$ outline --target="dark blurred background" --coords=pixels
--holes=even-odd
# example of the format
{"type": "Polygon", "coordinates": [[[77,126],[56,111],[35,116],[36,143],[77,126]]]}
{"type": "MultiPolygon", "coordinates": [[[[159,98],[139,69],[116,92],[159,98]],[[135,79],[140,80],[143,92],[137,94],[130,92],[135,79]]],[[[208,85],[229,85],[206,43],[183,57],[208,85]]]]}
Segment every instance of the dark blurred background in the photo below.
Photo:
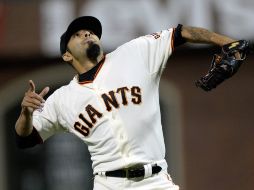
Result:
{"type": "MultiPolygon", "coordinates": [[[[0,5],[0,153],[0,190],[47,190],[92,189],[93,180],[90,157],[86,145],[74,136],[67,134],[60,134],[51,138],[43,145],[27,150],[20,150],[15,147],[14,126],[20,111],[20,104],[24,94],[28,87],[28,80],[33,79],[39,92],[44,86],[51,86],[50,94],[62,85],[68,84],[75,74],[74,70],[68,65],[62,62],[59,51],[59,38],[71,20],[78,16],[85,15],[92,15],[97,17],[101,20],[103,27],[102,41],[105,52],[110,52],[123,43],[139,36],[174,27],[179,23],[186,25],[203,27],[236,39],[243,39],[254,40],[254,0],[192,0],[137,0],[133,1],[115,0],[46,0],[42,1],[30,0],[1,0],[0,5]]],[[[196,88],[194,82],[207,72],[213,54],[219,52],[219,48],[205,45],[186,45],[176,49],[169,61],[161,80],[161,107],[167,153],[166,158],[169,165],[169,171],[174,181],[185,190],[253,190],[254,186],[254,110],[254,91],[253,87],[254,77],[254,56],[250,54],[236,75],[222,84],[216,89],[208,93],[196,88]]]]}

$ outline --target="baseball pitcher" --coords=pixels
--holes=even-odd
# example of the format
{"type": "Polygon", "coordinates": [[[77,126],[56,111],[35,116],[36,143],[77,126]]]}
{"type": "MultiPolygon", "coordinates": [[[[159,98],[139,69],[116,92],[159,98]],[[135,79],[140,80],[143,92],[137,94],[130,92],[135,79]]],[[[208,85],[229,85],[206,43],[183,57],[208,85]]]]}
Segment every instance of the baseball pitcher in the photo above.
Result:
{"type": "MultiPolygon", "coordinates": [[[[161,116],[159,104],[159,81],[168,60],[175,48],[187,42],[213,44],[222,47],[221,54],[215,56],[208,74],[196,82],[197,86],[207,91],[212,89],[236,72],[250,50],[250,42],[243,40],[238,41],[202,28],[192,27],[179,25],[175,28],[171,28],[135,39],[122,45],[110,53],[104,54],[100,40],[102,33],[102,27],[99,20],[91,16],[82,16],[71,22],[66,31],[62,34],[60,42],[60,50],[63,60],[69,64],[77,71],[77,75],[71,80],[69,84],[58,89],[45,100],[44,96],[48,93],[50,87],[46,87],[40,92],[36,92],[36,87],[33,81],[29,80],[29,88],[25,95],[21,104],[22,109],[15,126],[17,145],[21,148],[26,148],[41,144],[54,134],[61,132],[72,133],[87,144],[91,156],[94,179],[94,190],[123,189],[150,190],[179,190],[178,186],[174,184],[167,170],[167,163],[165,159],[165,148],[161,123],[161,116]]],[[[115,31],[111,31],[113,36],[115,31]]]]}

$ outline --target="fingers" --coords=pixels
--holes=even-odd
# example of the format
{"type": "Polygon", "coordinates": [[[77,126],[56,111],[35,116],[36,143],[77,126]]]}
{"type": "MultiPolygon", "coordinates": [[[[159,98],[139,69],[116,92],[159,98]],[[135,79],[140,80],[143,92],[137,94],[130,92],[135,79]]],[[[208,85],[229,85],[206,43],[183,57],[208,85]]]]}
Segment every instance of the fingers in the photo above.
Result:
{"type": "Polygon", "coordinates": [[[42,107],[44,103],[43,103],[40,101],[33,98],[32,98],[25,96],[23,100],[21,105],[23,106],[21,107],[32,108],[31,112],[32,111],[36,109],[38,109],[42,107]]]}
{"type": "Polygon", "coordinates": [[[26,92],[22,102],[21,106],[29,109],[30,112],[32,112],[36,109],[38,109],[44,106],[45,100],[39,95],[34,92],[28,92],[30,91],[26,92]]]}
{"type": "Polygon", "coordinates": [[[46,102],[45,101],[43,98],[43,97],[38,94],[34,92],[26,92],[25,94],[25,98],[26,97],[29,99],[33,99],[38,101],[42,103],[46,102]]]}
{"type": "Polygon", "coordinates": [[[235,58],[238,60],[242,59],[241,58],[241,54],[238,52],[235,53],[235,58]]]}
{"type": "Polygon", "coordinates": [[[38,94],[35,91],[35,85],[33,81],[31,80],[29,80],[29,88],[25,95],[21,104],[22,108],[24,108],[30,112],[31,114],[35,109],[39,109],[43,107],[45,102],[46,101],[42,98],[49,92],[49,87],[45,87],[41,92],[42,93],[38,94]]]}
{"type": "Polygon", "coordinates": [[[40,109],[43,107],[43,102],[42,104],[31,99],[28,99],[25,97],[22,102],[21,104],[22,110],[26,113],[30,115],[31,114],[35,111],[35,110],[40,109]]]}
{"type": "Polygon", "coordinates": [[[29,80],[29,87],[30,87],[28,91],[33,92],[35,92],[35,85],[33,81],[31,80],[29,80]]]}
{"type": "Polygon", "coordinates": [[[49,87],[45,87],[41,92],[39,95],[39,96],[43,98],[49,91],[49,87]]]}

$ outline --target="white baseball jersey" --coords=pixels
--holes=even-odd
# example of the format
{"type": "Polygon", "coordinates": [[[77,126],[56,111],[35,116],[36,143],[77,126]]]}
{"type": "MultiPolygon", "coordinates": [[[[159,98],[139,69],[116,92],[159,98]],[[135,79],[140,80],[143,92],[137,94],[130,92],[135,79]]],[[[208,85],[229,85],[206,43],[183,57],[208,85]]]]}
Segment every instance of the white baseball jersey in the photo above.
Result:
{"type": "Polygon", "coordinates": [[[149,35],[140,37],[124,44],[111,53],[105,55],[104,61],[97,70],[95,77],[92,81],[78,82],[78,75],[69,84],[58,89],[47,99],[42,110],[36,110],[33,115],[33,124],[44,141],[54,134],[62,131],[71,133],[75,135],[87,144],[91,157],[94,173],[119,169],[128,167],[137,164],[144,164],[159,160],[163,160],[165,156],[165,148],[161,123],[161,117],[159,103],[159,83],[162,72],[168,59],[172,52],[173,35],[174,30],[173,28],[149,35]]]}

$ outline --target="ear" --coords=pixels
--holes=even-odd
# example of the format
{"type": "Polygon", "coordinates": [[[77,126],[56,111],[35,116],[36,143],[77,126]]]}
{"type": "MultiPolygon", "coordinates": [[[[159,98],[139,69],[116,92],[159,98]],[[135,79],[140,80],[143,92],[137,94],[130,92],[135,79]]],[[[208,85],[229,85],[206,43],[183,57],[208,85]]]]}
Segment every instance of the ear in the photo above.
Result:
{"type": "Polygon", "coordinates": [[[72,55],[67,51],[62,55],[63,60],[66,62],[71,62],[73,59],[72,55]]]}

